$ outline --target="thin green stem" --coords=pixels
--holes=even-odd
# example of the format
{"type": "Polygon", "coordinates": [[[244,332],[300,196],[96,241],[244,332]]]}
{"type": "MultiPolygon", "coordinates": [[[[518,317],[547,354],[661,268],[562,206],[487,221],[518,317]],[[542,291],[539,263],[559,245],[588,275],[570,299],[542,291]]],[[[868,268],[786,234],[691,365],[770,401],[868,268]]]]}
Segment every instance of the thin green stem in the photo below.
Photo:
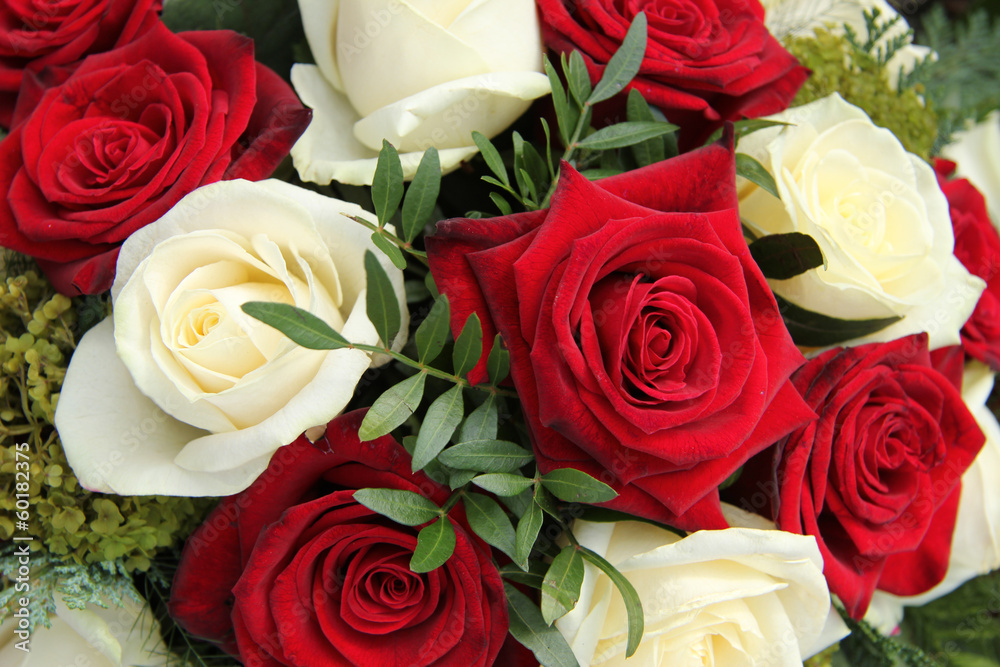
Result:
{"type": "Polygon", "coordinates": [[[359,216],[354,216],[343,213],[341,214],[357,222],[375,233],[378,233],[401,249],[409,254],[426,266],[429,266],[426,252],[414,248],[410,242],[407,242],[381,227],[359,216]]]}

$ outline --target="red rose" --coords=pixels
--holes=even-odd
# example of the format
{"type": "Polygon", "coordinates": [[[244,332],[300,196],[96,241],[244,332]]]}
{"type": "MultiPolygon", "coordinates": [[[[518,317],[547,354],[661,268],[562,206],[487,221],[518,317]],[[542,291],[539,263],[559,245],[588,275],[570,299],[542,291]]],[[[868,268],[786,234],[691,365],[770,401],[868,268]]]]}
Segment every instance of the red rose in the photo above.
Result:
{"type": "Polygon", "coordinates": [[[162,7],[162,0],[68,0],[57,2],[40,2],[36,0],[5,0],[0,6],[0,126],[10,127],[24,71],[27,67],[59,66],[77,62],[89,54],[108,51],[128,43],[151,28],[159,21],[158,14],[162,7]]]}
{"type": "Polygon", "coordinates": [[[562,53],[580,50],[593,82],[599,81],[609,60],[621,44],[632,20],[642,10],[648,20],[646,52],[637,77],[626,89],[637,88],[650,103],[660,108],[670,121],[680,126],[682,148],[699,145],[725,121],[773,114],[786,109],[810,73],[772,36],[763,23],[764,10],[757,0],[642,0],[625,3],[611,0],[538,0],[545,43],[551,50],[562,53]]]}
{"type": "Polygon", "coordinates": [[[948,201],[955,239],[954,253],[968,271],[986,281],[988,285],[980,298],[973,313],[961,331],[962,345],[968,355],[991,366],[995,370],[1000,370],[1000,238],[989,217],[984,196],[966,179],[946,180],[956,170],[956,163],[937,158],[935,165],[939,183],[948,201]]]}
{"type": "Polygon", "coordinates": [[[172,589],[170,614],[192,634],[218,642],[249,666],[390,665],[479,667],[493,664],[507,636],[508,620],[503,584],[486,545],[469,530],[459,507],[448,513],[456,533],[455,553],[441,568],[420,575],[409,570],[418,528],[399,525],[357,503],[352,496],[360,488],[391,488],[421,493],[441,506],[451,492],[420,473],[410,473],[410,456],[389,436],[362,443],[357,434],[365,411],[354,411],[331,421],[324,437],[313,445],[303,437],[277,451],[265,472],[244,492],[224,499],[186,543],[172,589]]]}
{"type": "MultiPolygon", "coordinates": [[[[592,184],[566,164],[549,210],[480,220],[461,219],[439,222],[437,234],[426,241],[436,286],[452,301],[452,327],[457,333],[470,312],[478,312],[487,342],[499,330],[510,349],[512,374],[542,472],[572,466],[607,482],[621,494],[606,506],[687,528],[724,527],[716,488],[749,458],[814,416],[787,380],[803,360],[778,315],[775,301],[742,236],[735,190],[731,131],[722,142],[654,165],[592,184]]],[[[471,379],[482,378],[482,359],[471,379]]]]}
{"type": "Polygon", "coordinates": [[[13,131],[0,145],[0,191],[8,193],[0,203],[0,244],[36,258],[56,288],[67,294],[102,292],[112,284],[119,246],[131,233],[160,217],[185,195],[203,184],[238,178],[258,180],[270,175],[308,123],[309,113],[282,79],[254,60],[252,40],[228,31],[199,31],[175,35],[160,23],[141,38],[112,52],[90,56],[71,73],[54,68],[30,71],[22,87],[13,131]]]}
{"type": "Polygon", "coordinates": [[[770,495],[777,525],[781,530],[815,536],[824,558],[824,572],[832,593],[838,595],[853,618],[862,618],[876,588],[906,597],[922,593],[940,582],[947,570],[962,477],[986,439],[960,396],[962,354],[957,347],[934,352],[941,372],[934,367],[924,333],[898,340],[830,350],[810,360],[793,377],[793,382],[820,418],[793,433],[774,449],[749,464],[739,482],[739,503],[748,509],[760,510],[770,495]]]}

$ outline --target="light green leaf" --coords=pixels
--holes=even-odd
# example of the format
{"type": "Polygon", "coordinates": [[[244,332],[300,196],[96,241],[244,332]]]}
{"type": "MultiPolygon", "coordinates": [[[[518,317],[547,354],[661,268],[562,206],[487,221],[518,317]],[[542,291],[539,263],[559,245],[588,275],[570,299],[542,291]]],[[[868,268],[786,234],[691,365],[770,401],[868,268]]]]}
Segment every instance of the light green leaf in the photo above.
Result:
{"type": "Polygon", "coordinates": [[[403,196],[403,174],[400,160],[396,149],[387,141],[383,139],[382,148],[379,155],[372,185],[372,199],[379,223],[379,227],[383,227],[392,217],[395,213],[403,196]]]}
{"type": "Polygon", "coordinates": [[[581,53],[575,49],[569,56],[568,64],[564,65],[563,69],[566,76],[571,94],[581,108],[589,97],[592,91],[592,87],[589,74],[581,53]]]}
{"type": "Polygon", "coordinates": [[[441,168],[437,148],[431,147],[424,152],[415,175],[407,190],[403,201],[401,225],[404,241],[411,242],[431,219],[440,189],[441,177],[441,168]]]}
{"type": "Polygon", "coordinates": [[[563,616],[575,607],[579,599],[584,576],[584,560],[578,548],[574,544],[563,548],[553,561],[544,579],[541,591],[541,609],[544,621],[550,625],[557,619],[563,616]]]}
{"type": "Polygon", "coordinates": [[[378,232],[374,232],[371,237],[373,244],[383,252],[392,262],[395,267],[401,270],[406,269],[406,260],[402,252],[398,247],[382,234],[378,232]]]}
{"type": "Polygon", "coordinates": [[[433,401],[428,409],[417,436],[417,440],[411,464],[412,472],[419,471],[438,455],[448,442],[464,415],[464,406],[461,386],[454,386],[433,401]]]}
{"type": "Polygon", "coordinates": [[[469,524],[473,531],[489,544],[499,549],[513,559],[515,551],[515,530],[506,514],[497,502],[487,496],[472,492],[466,492],[463,499],[469,524]]]}
{"type": "Polygon", "coordinates": [[[575,502],[591,504],[609,501],[618,496],[614,489],[583,472],[572,468],[563,468],[554,470],[542,476],[541,480],[544,487],[561,500],[568,502],[575,502]]]}
{"type": "Polygon", "coordinates": [[[540,530],[543,524],[543,513],[541,508],[536,502],[532,501],[518,523],[515,538],[515,561],[522,566],[527,563],[532,549],[537,539],[540,530]]]}
{"type": "Polygon", "coordinates": [[[747,179],[762,188],[775,197],[780,199],[776,183],[773,177],[761,163],[754,158],[748,155],[737,153],[735,156],[736,170],[737,175],[747,179]]]}
{"type": "Polygon", "coordinates": [[[453,554],[456,543],[456,537],[453,525],[446,516],[442,516],[435,522],[421,529],[418,534],[417,543],[410,561],[410,570],[419,573],[431,571],[443,565],[453,554]]]}
{"type": "Polygon", "coordinates": [[[420,362],[426,364],[436,359],[446,344],[450,330],[450,304],[446,295],[440,295],[435,301],[427,316],[415,331],[415,340],[420,362]]]}
{"type": "Polygon", "coordinates": [[[504,497],[517,495],[534,484],[534,480],[518,475],[506,473],[488,473],[474,478],[472,482],[478,486],[498,496],[504,497]]]}
{"type": "Polygon", "coordinates": [[[646,44],[647,20],[644,12],[640,12],[635,17],[620,47],[610,60],[602,77],[594,89],[588,100],[591,105],[610,98],[620,92],[635,76],[638,72],[645,54],[646,44]]]}
{"type": "Polygon", "coordinates": [[[497,440],[479,440],[459,443],[442,451],[438,459],[445,465],[454,468],[487,472],[513,472],[532,460],[534,455],[512,442],[497,440]]]}
{"type": "Polygon", "coordinates": [[[466,442],[476,440],[491,440],[496,438],[498,427],[498,419],[497,398],[495,394],[488,394],[486,400],[471,413],[466,418],[460,430],[459,442],[466,442]]]}
{"type": "Polygon", "coordinates": [[[359,436],[362,441],[369,441],[385,435],[402,424],[418,407],[422,399],[426,377],[425,373],[421,372],[391,387],[376,400],[365,416],[359,431],[359,436]]]}
{"type": "Polygon", "coordinates": [[[505,185],[509,187],[510,183],[508,175],[501,156],[490,140],[484,135],[477,131],[473,131],[472,136],[473,140],[480,151],[487,165],[490,169],[500,180],[505,185]]]}
{"type": "Polygon", "coordinates": [[[472,313],[467,319],[459,336],[456,340],[453,352],[454,371],[457,376],[464,377],[476,366],[482,354],[482,343],[483,337],[482,328],[478,314],[472,313]]]}
{"type": "Polygon", "coordinates": [[[632,584],[610,563],[598,554],[584,547],[580,547],[584,558],[599,568],[611,579],[621,594],[626,608],[628,621],[628,638],[626,650],[626,658],[631,657],[639,647],[644,630],[644,617],[642,603],[632,584]]]}
{"type": "Polygon", "coordinates": [[[386,347],[390,346],[401,326],[400,306],[392,284],[385,270],[375,256],[370,250],[366,250],[364,260],[367,277],[367,291],[366,298],[367,314],[379,335],[382,342],[386,347]]]}
{"type": "Polygon", "coordinates": [[[366,488],[356,491],[353,495],[355,500],[366,507],[393,520],[398,523],[409,526],[416,526],[432,520],[441,515],[441,509],[428,499],[414,492],[403,490],[380,488],[366,488]]]}
{"type": "Polygon", "coordinates": [[[547,625],[539,610],[530,599],[506,581],[504,585],[508,604],[510,631],[514,638],[532,652],[537,660],[546,667],[580,667],[564,636],[554,627],[547,625]]]}
{"type": "Polygon", "coordinates": [[[351,343],[322,320],[307,311],[288,304],[265,302],[247,302],[240,307],[248,315],[276,329],[300,346],[317,350],[351,347],[351,343]]]}
{"type": "Polygon", "coordinates": [[[577,147],[592,150],[604,150],[629,146],[665,135],[677,129],[677,126],[667,123],[642,121],[644,122],[625,122],[600,129],[579,142],[577,147]]]}

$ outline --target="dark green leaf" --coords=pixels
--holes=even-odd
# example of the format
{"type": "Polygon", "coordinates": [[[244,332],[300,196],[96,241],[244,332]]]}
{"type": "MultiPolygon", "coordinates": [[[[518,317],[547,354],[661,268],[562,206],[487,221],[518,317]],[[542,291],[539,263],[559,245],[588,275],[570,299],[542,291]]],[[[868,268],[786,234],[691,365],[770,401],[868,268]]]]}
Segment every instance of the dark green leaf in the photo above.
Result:
{"type": "Polygon", "coordinates": [[[476,145],[479,149],[487,165],[490,169],[500,180],[505,185],[509,187],[510,183],[508,175],[502,159],[499,153],[487,137],[477,131],[473,131],[472,137],[476,145]]]}
{"type": "MultiPolygon", "coordinates": [[[[779,126],[791,126],[795,123],[762,119],[747,119],[734,122],[735,135],[737,139],[744,136],[765,128],[779,126]]],[[[721,128],[713,133],[706,144],[718,141],[722,136],[723,132],[723,128],[721,128]]]]}
{"type": "Polygon", "coordinates": [[[569,55],[568,67],[564,66],[564,72],[568,81],[569,89],[573,97],[577,102],[578,106],[582,107],[587,101],[592,91],[592,87],[588,71],[582,56],[579,51],[575,50],[569,55]]]}
{"type": "Polygon", "coordinates": [[[371,237],[373,244],[383,252],[392,262],[396,268],[402,270],[406,268],[406,260],[402,252],[398,247],[382,234],[378,232],[374,232],[371,237]]]}
{"type": "Polygon", "coordinates": [[[441,172],[439,156],[436,148],[430,147],[424,152],[415,175],[407,190],[403,201],[401,226],[404,240],[408,242],[412,241],[430,220],[434,210],[435,203],[439,193],[441,180],[441,172]]]}
{"type": "Polygon", "coordinates": [[[519,518],[523,517],[525,513],[533,502],[533,488],[529,488],[513,496],[502,497],[502,502],[509,511],[513,513],[515,517],[519,518]]]}
{"type": "Polygon", "coordinates": [[[578,602],[584,575],[584,559],[576,546],[571,545],[563,548],[553,561],[545,576],[541,592],[541,609],[544,621],[550,625],[556,620],[572,610],[578,602]]]}
{"type": "Polygon", "coordinates": [[[593,504],[613,500],[618,494],[611,487],[583,472],[572,468],[564,468],[554,470],[542,476],[542,484],[559,499],[568,502],[575,502],[593,504]]]}
{"type": "Polygon", "coordinates": [[[546,513],[556,519],[561,519],[558,506],[551,493],[546,490],[541,484],[535,486],[534,499],[535,503],[546,513]]]}
{"type": "Polygon", "coordinates": [[[875,333],[899,321],[901,316],[860,320],[842,320],[804,309],[780,297],[775,295],[779,310],[788,330],[796,344],[806,347],[826,347],[875,333]]]}
{"type": "Polygon", "coordinates": [[[482,341],[483,337],[481,324],[478,314],[472,313],[467,319],[459,336],[456,340],[453,352],[454,371],[457,376],[464,377],[476,366],[482,354],[482,341]]]}
{"type": "Polygon", "coordinates": [[[428,409],[417,436],[417,441],[411,464],[412,472],[420,470],[438,455],[448,442],[464,415],[464,406],[461,386],[454,386],[446,392],[433,401],[428,409]]]}
{"type": "Polygon", "coordinates": [[[426,378],[426,374],[421,372],[395,385],[382,394],[374,403],[365,416],[359,431],[361,441],[369,441],[387,434],[402,424],[418,407],[422,398],[426,378]]]}
{"type": "Polygon", "coordinates": [[[503,578],[512,582],[529,586],[536,589],[540,590],[544,580],[544,576],[547,570],[547,565],[539,561],[529,561],[529,570],[525,571],[513,563],[504,566],[500,568],[500,573],[503,578]]]}
{"type": "Polygon", "coordinates": [[[546,164],[550,182],[555,179],[555,168],[552,155],[552,140],[551,133],[548,122],[546,121],[544,117],[540,117],[539,120],[542,126],[545,137],[546,155],[546,164]]]}
{"type": "Polygon", "coordinates": [[[414,526],[426,523],[440,516],[442,511],[430,500],[414,492],[403,490],[379,488],[366,488],[356,491],[353,495],[355,500],[366,507],[403,525],[414,526]]]}
{"type": "Polygon", "coordinates": [[[448,482],[449,486],[453,491],[468,484],[473,478],[479,474],[478,471],[470,470],[454,470],[451,475],[448,482]]]}
{"type": "Polygon", "coordinates": [[[453,554],[456,543],[456,537],[453,525],[447,517],[443,516],[433,523],[421,529],[418,534],[417,543],[410,561],[410,569],[414,572],[420,573],[432,571],[445,563],[453,554]]]}
{"type": "Polygon", "coordinates": [[[495,386],[500,384],[509,374],[510,364],[510,356],[502,337],[498,332],[495,337],[487,362],[487,369],[491,384],[495,386]]]}
{"type": "Polygon", "coordinates": [[[364,261],[367,277],[367,291],[366,298],[367,314],[385,346],[390,346],[401,326],[400,306],[393,286],[385,270],[374,254],[370,250],[366,250],[364,261]]]}
{"type": "Polygon", "coordinates": [[[515,561],[521,565],[526,564],[543,523],[543,515],[542,510],[536,502],[532,501],[518,523],[515,536],[515,561]]]}
{"type": "MultiPolygon", "coordinates": [[[[664,144],[661,138],[657,137],[633,145],[631,149],[636,161],[640,167],[655,163],[665,159],[665,153],[664,144]]],[[[648,104],[638,90],[632,89],[629,93],[627,103],[627,120],[631,122],[652,122],[656,120],[653,115],[648,104]]]]}
{"type": "Polygon", "coordinates": [[[544,160],[533,145],[527,142],[523,144],[522,153],[522,165],[529,176],[537,191],[543,191],[548,187],[550,178],[549,177],[548,169],[544,160]]]}
{"type": "Polygon", "coordinates": [[[612,97],[621,91],[635,76],[638,72],[645,53],[646,41],[647,20],[644,12],[640,12],[635,17],[620,47],[610,60],[603,75],[587,101],[592,105],[612,97]]]}
{"type": "Polygon", "coordinates": [[[473,470],[484,472],[512,472],[534,459],[532,454],[515,443],[493,439],[464,442],[459,443],[442,451],[438,459],[444,464],[454,468],[473,470]]]}
{"type": "Polygon", "coordinates": [[[533,480],[522,476],[508,473],[490,473],[475,477],[472,482],[478,486],[498,496],[504,497],[517,495],[534,484],[533,480]]]}
{"type": "Polygon", "coordinates": [[[420,362],[426,364],[436,359],[446,344],[450,330],[450,305],[446,295],[440,295],[435,301],[427,316],[419,326],[414,334],[420,362]]]}
{"type": "Polygon", "coordinates": [[[486,400],[471,413],[466,418],[460,430],[459,442],[465,442],[477,440],[492,440],[496,438],[498,426],[498,412],[495,394],[488,394],[486,400]]]}
{"type": "Polygon", "coordinates": [[[531,178],[527,171],[523,168],[519,168],[515,171],[518,178],[518,184],[523,183],[526,189],[525,193],[522,189],[522,199],[529,204],[538,202],[538,189],[535,183],[531,178]]]}
{"type": "Polygon", "coordinates": [[[626,608],[628,620],[628,638],[626,650],[626,658],[631,657],[637,649],[641,640],[644,630],[644,617],[642,603],[632,584],[610,563],[599,555],[588,549],[580,547],[584,558],[602,570],[613,582],[621,594],[626,608]]]}
{"type": "Polygon", "coordinates": [[[581,172],[581,175],[591,181],[594,181],[618,175],[624,173],[619,169],[601,169],[588,169],[581,172]]]}
{"type": "Polygon", "coordinates": [[[501,215],[511,215],[513,211],[510,205],[503,197],[503,196],[496,192],[492,192],[488,195],[497,207],[501,215]]]}
{"type": "Polygon", "coordinates": [[[773,177],[761,163],[754,158],[748,155],[738,153],[735,155],[736,171],[737,175],[747,179],[762,188],[775,197],[780,199],[776,183],[773,177]]]}
{"type": "Polygon", "coordinates": [[[752,256],[766,278],[782,280],[788,279],[815,268],[823,266],[824,262],[823,254],[817,242],[811,236],[793,231],[792,233],[767,235],[748,245],[752,256]]]}
{"type": "Polygon", "coordinates": [[[515,551],[515,531],[509,519],[504,511],[496,501],[484,495],[472,492],[466,492],[463,499],[469,524],[473,531],[489,544],[499,549],[513,559],[515,551]]]}
{"type": "Polygon", "coordinates": [[[240,307],[248,315],[276,329],[300,346],[317,350],[350,347],[350,342],[323,321],[305,310],[287,304],[267,302],[247,302],[240,307]]]}
{"type": "Polygon", "coordinates": [[[504,586],[507,598],[510,623],[510,632],[515,639],[531,651],[539,662],[546,667],[580,667],[564,636],[555,628],[546,624],[539,610],[530,599],[509,583],[505,582],[504,586]]]}
{"type": "Polygon", "coordinates": [[[677,126],[668,123],[639,121],[641,122],[625,122],[600,129],[577,143],[578,147],[590,150],[604,150],[631,146],[655,138],[660,137],[677,129],[677,126]]]}
{"type": "Polygon", "coordinates": [[[440,293],[436,286],[436,284],[432,273],[428,272],[424,277],[424,281],[425,285],[433,298],[437,299],[440,295],[440,293]]]}
{"type": "Polygon", "coordinates": [[[404,291],[407,305],[420,303],[432,297],[427,289],[424,281],[417,279],[407,279],[404,283],[404,291]]]}
{"type": "Polygon", "coordinates": [[[546,56],[544,63],[545,70],[549,80],[552,91],[551,95],[558,125],[563,144],[568,144],[579,119],[579,112],[577,108],[571,108],[565,90],[555,69],[546,56]]]}
{"type": "Polygon", "coordinates": [[[403,195],[403,174],[400,160],[396,149],[387,141],[383,139],[382,148],[379,155],[372,185],[372,199],[380,227],[384,226],[396,212],[403,195]]]}

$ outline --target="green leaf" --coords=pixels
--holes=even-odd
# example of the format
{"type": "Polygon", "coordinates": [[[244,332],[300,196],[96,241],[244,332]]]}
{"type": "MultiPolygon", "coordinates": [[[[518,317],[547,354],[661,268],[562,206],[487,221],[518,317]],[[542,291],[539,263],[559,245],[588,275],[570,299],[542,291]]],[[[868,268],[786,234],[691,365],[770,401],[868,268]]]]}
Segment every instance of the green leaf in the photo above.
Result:
{"type": "Polygon", "coordinates": [[[798,232],[764,236],[748,245],[752,256],[766,278],[782,280],[788,279],[810,270],[824,265],[824,257],[821,249],[813,237],[798,232]]]}
{"type": "Polygon", "coordinates": [[[478,314],[472,313],[467,319],[459,336],[456,340],[453,352],[454,371],[457,376],[464,377],[476,366],[482,354],[482,341],[483,337],[481,324],[478,314]]]}
{"type": "Polygon", "coordinates": [[[478,471],[470,470],[454,470],[451,475],[448,482],[449,486],[453,491],[468,484],[473,478],[479,474],[478,471]]]}
{"type": "Polygon", "coordinates": [[[570,91],[577,104],[581,107],[586,103],[592,91],[592,87],[590,77],[586,65],[580,52],[574,49],[569,56],[568,66],[562,67],[567,78],[570,91]]]}
{"type": "MultiPolygon", "coordinates": [[[[750,134],[759,130],[777,126],[793,126],[796,124],[787,122],[762,119],[747,119],[734,122],[735,135],[737,140],[741,137],[750,134]]],[[[721,128],[712,134],[706,145],[718,141],[722,136],[724,128],[721,128]]]]}
{"type": "Polygon", "coordinates": [[[386,347],[390,346],[401,326],[400,306],[393,286],[385,270],[374,254],[370,250],[366,250],[364,260],[367,277],[367,289],[366,300],[367,314],[379,335],[382,342],[386,347]]]}
{"type": "Polygon", "coordinates": [[[532,549],[536,541],[544,520],[542,509],[536,502],[532,501],[518,523],[515,536],[515,561],[520,565],[527,563],[532,549]]]}
{"type": "Polygon", "coordinates": [[[248,315],[276,329],[300,346],[318,350],[350,347],[351,343],[322,320],[305,310],[287,304],[267,302],[247,302],[240,307],[248,315]]]}
{"type": "Polygon", "coordinates": [[[507,509],[517,518],[523,517],[525,513],[533,502],[533,488],[529,488],[515,495],[503,497],[502,502],[507,509]]]}
{"type": "Polygon", "coordinates": [[[529,205],[534,205],[538,199],[538,189],[535,183],[531,178],[527,171],[523,168],[518,168],[515,172],[519,185],[523,183],[525,188],[522,191],[522,200],[529,205]]]}
{"type": "Polygon", "coordinates": [[[440,161],[437,149],[430,146],[424,153],[414,177],[406,192],[403,202],[401,223],[404,241],[411,242],[415,238],[432,217],[436,200],[440,191],[441,173],[440,161]]]}
{"type": "Polygon", "coordinates": [[[426,377],[425,373],[421,372],[391,387],[376,400],[365,416],[359,431],[359,436],[362,441],[368,441],[386,435],[406,421],[419,405],[422,399],[426,377]]]}
{"type": "Polygon", "coordinates": [[[473,531],[489,544],[499,549],[513,559],[515,551],[515,530],[506,514],[497,502],[487,496],[472,492],[466,492],[463,499],[469,524],[473,531]]]}
{"type": "Polygon", "coordinates": [[[418,534],[417,543],[410,561],[410,570],[419,573],[431,571],[443,565],[453,554],[456,543],[456,535],[452,523],[446,516],[442,516],[435,522],[421,529],[418,534]]]}
{"type": "Polygon", "coordinates": [[[447,341],[450,330],[450,304],[446,295],[439,295],[425,319],[421,323],[414,334],[420,362],[426,364],[436,359],[443,349],[447,341]]]}
{"type": "Polygon", "coordinates": [[[366,507],[403,525],[414,526],[426,523],[440,516],[442,512],[432,501],[414,492],[403,490],[380,488],[366,488],[356,491],[353,495],[355,500],[366,507]]]}
{"type": "Polygon", "coordinates": [[[438,455],[448,442],[464,415],[464,406],[461,386],[454,386],[433,401],[428,409],[417,436],[417,441],[411,464],[411,468],[413,472],[419,471],[438,455]]]}
{"type": "Polygon", "coordinates": [[[875,333],[903,319],[899,316],[859,320],[842,320],[804,309],[775,294],[778,309],[795,344],[807,347],[826,347],[875,333]]]}
{"type": "Polygon", "coordinates": [[[493,345],[487,360],[487,368],[490,382],[493,386],[497,386],[506,378],[509,373],[510,365],[510,355],[503,340],[501,334],[497,333],[494,339],[493,345]]]}
{"type": "Polygon", "coordinates": [[[563,548],[553,561],[544,579],[541,591],[541,609],[544,621],[550,625],[575,607],[579,599],[584,576],[584,562],[583,557],[576,546],[571,545],[563,548]]]}
{"type": "Polygon", "coordinates": [[[472,482],[478,486],[498,496],[504,497],[517,495],[534,484],[534,480],[518,475],[506,473],[490,473],[474,477],[472,482]]]}
{"type": "Polygon", "coordinates": [[[533,455],[513,442],[489,439],[475,441],[461,442],[440,452],[439,459],[444,465],[459,469],[476,470],[482,472],[512,472],[517,470],[522,466],[533,460],[533,455]]]}
{"type": "Polygon", "coordinates": [[[579,110],[570,106],[566,94],[559,77],[547,56],[544,61],[544,67],[550,83],[552,99],[558,127],[563,143],[568,145],[579,118],[579,110]]]}
{"type": "Polygon", "coordinates": [[[544,580],[544,576],[547,570],[547,565],[539,561],[529,561],[529,570],[523,570],[515,564],[511,563],[503,566],[499,570],[502,577],[512,582],[522,584],[540,590],[544,580]]]}
{"type": "Polygon", "coordinates": [[[550,178],[546,164],[544,160],[532,144],[525,142],[522,148],[522,166],[529,176],[531,181],[535,186],[536,191],[543,192],[548,187],[550,178]]]}
{"type": "Polygon", "coordinates": [[[646,45],[646,38],[647,20],[644,12],[640,12],[635,17],[620,47],[610,60],[602,77],[594,89],[588,100],[591,105],[610,98],[620,92],[635,76],[638,72],[644,56],[646,45]]]}
{"type": "Polygon", "coordinates": [[[550,128],[548,123],[544,117],[540,117],[539,120],[542,126],[545,137],[546,155],[546,164],[550,182],[556,178],[552,152],[552,140],[550,128]]]}
{"type": "Polygon", "coordinates": [[[631,146],[669,133],[677,129],[677,126],[668,123],[641,121],[637,122],[625,122],[600,129],[577,143],[577,147],[592,150],[604,150],[631,146]]]}
{"type": "Polygon", "coordinates": [[[610,501],[619,495],[614,489],[583,472],[572,468],[563,468],[554,470],[542,476],[541,480],[544,487],[561,500],[568,502],[575,502],[591,504],[610,501]]]}
{"type": "Polygon", "coordinates": [[[564,636],[556,628],[546,624],[539,609],[522,593],[509,583],[504,582],[508,605],[510,630],[515,639],[531,651],[539,662],[546,667],[580,667],[564,636]]]}
{"type": "Polygon", "coordinates": [[[761,163],[754,158],[748,155],[737,153],[735,156],[736,170],[737,175],[747,179],[762,188],[775,197],[780,199],[776,183],[773,177],[761,163]]]}
{"type": "Polygon", "coordinates": [[[642,603],[632,584],[610,563],[598,554],[584,547],[580,547],[584,558],[603,571],[613,582],[621,594],[626,608],[628,620],[628,638],[626,650],[626,658],[631,657],[637,649],[641,640],[644,630],[644,617],[642,603]]]}
{"type": "Polygon", "coordinates": [[[511,215],[513,211],[510,205],[503,197],[503,196],[496,192],[492,192],[488,195],[497,207],[501,215],[511,215]]]}
{"type": "Polygon", "coordinates": [[[371,189],[372,198],[380,228],[384,226],[392,217],[395,213],[403,196],[403,175],[401,163],[397,151],[388,141],[383,139],[382,148],[379,155],[371,189]]]}
{"type": "Polygon", "coordinates": [[[499,153],[490,140],[484,135],[477,131],[473,131],[472,136],[473,140],[480,151],[487,165],[490,169],[500,180],[505,185],[509,187],[510,183],[508,175],[502,159],[499,153]]]}
{"type": "MultiPolygon", "coordinates": [[[[658,137],[634,144],[631,149],[636,161],[640,167],[649,165],[665,159],[665,150],[663,141],[658,137]]],[[[647,102],[638,90],[632,89],[629,93],[627,103],[627,120],[631,122],[652,122],[656,121],[647,102]]]]}
{"type": "Polygon", "coordinates": [[[588,169],[581,172],[581,175],[591,181],[595,181],[624,173],[619,169],[606,169],[596,168],[594,169],[588,169]]]}
{"type": "Polygon", "coordinates": [[[374,232],[371,237],[373,244],[383,252],[392,262],[395,267],[401,270],[406,269],[406,260],[401,250],[380,232],[374,232]]]}
{"type": "Polygon", "coordinates": [[[459,442],[466,442],[476,440],[492,440],[496,438],[499,418],[495,394],[488,394],[486,400],[471,413],[466,418],[460,430],[459,442]]]}
{"type": "Polygon", "coordinates": [[[546,513],[557,520],[561,520],[558,506],[551,493],[546,490],[545,487],[540,484],[535,487],[534,496],[534,502],[546,513]]]}

